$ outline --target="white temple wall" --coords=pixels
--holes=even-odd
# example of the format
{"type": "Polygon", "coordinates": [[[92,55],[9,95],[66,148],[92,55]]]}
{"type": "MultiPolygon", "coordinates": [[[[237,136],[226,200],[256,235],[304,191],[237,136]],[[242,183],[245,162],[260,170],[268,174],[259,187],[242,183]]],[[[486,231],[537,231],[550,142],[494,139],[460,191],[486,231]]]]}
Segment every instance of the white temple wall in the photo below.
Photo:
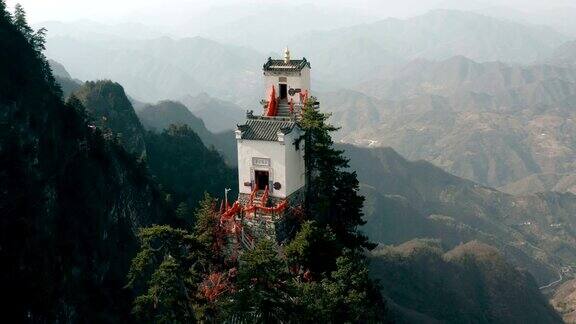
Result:
{"type": "MultiPolygon", "coordinates": [[[[265,72],[265,91],[264,98],[268,101],[272,85],[276,88],[276,95],[279,95],[279,83],[285,83],[288,85],[288,89],[301,89],[301,91],[307,90],[310,91],[310,70],[308,67],[304,67],[300,72],[292,72],[284,74],[277,72],[265,72]],[[286,82],[281,82],[278,80],[282,77],[286,77],[286,82]]],[[[293,98],[294,102],[299,104],[300,100],[299,94],[296,94],[293,96],[288,95],[288,99],[293,98]]]]}
{"type": "Polygon", "coordinates": [[[283,186],[278,190],[273,190],[270,196],[279,197],[286,197],[285,162],[285,146],[278,142],[251,140],[238,140],[237,144],[238,150],[238,161],[239,193],[251,194],[251,187],[243,185],[246,182],[250,182],[254,180],[254,170],[268,171],[271,183],[278,182],[283,186]],[[253,164],[253,158],[269,159],[270,164],[269,166],[253,164]]]}
{"type": "Polygon", "coordinates": [[[281,186],[280,190],[271,190],[271,196],[275,197],[284,198],[296,191],[304,186],[305,182],[304,145],[302,141],[299,151],[293,144],[295,139],[299,136],[299,132],[294,131],[285,136],[285,143],[278,142],[249,140],[237,140],[238,154],[238,169],[239,193],[251,194],[252,188],[243,184],[254,181],[254,171],[258,170],[269,171],[270,183],[279,182],[281,186]],[[260,160],[255,164],[253,158],[257,158],[260,160]],[[267,161],[265,160],[269,158],[269,165],[265,165],[267,161]]]}
{"type": "Polygon", "coordinates": [[[300,135],[299,131],[295,130],[289,134],[285,135],[285,139],[286,155],[285,154],[286,175],[285,186],[286,196],[290,196],[294,192],[305,186],[305,171],[304,148],[304,141],[300,141],[300,145],[298,150],[296,150],[296,146],[292,144],[300,135]]]}

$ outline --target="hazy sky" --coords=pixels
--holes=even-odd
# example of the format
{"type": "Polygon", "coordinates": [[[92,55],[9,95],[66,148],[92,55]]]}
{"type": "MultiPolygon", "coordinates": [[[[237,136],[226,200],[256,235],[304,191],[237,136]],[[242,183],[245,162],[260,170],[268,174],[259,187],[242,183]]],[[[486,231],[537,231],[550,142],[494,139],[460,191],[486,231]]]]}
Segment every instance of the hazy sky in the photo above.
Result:
{"type": "Polygon", "coordinates": [[[69,21],[83,19],[112,23],[155,20],[150,24],[170,24],[170,17],[181,18],[188,16],[193,17],[202,13],[211,7],[245,4],[266,4],[275,3],[303,5],[310,3],[319,6],[329,6],[341,8],[352,8],[366,14],[387,17],[405,17],[420,14],[434,8],[453,7],[464,9],[486,6],[506,6],[518,10],[543,10],[554,7],[576,5],[576,0],[428,0],[356,0],[352,1],[344,0],[292,0],[288,1],[272,0],[97,0],[7,0],[7,5],[11,7],[18,2],[22,4],[28,13],[29,20],[33,23],[49,20],[69,21]]]}

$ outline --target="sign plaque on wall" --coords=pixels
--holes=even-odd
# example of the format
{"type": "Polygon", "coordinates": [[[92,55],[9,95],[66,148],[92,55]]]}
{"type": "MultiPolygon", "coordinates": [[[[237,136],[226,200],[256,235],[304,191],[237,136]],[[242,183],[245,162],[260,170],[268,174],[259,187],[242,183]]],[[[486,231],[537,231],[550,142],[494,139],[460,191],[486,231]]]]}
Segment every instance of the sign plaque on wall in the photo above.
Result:
{"type": "Polygon", "coordinates": [[[270,159],[268,158],[263,158],[253,157],[252,160],[252,164],[255,166],[270,166],[270,159]]]}

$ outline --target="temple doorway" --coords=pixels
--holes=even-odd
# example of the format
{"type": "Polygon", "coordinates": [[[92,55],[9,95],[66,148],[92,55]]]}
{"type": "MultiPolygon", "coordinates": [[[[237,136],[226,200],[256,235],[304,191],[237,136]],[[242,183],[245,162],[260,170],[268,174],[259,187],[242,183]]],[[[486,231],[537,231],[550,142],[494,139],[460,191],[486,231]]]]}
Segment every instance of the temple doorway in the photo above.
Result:
{"type": "Polygon", "coordinates": [[[264,190],[269,184],[269,173],[268,171],[264,171],[256,170],[255,173],[255,180],[258,190],[264,190]]]}
{"type": "Polygon", "coordinates": [[[287,84],[279,84],[280,98],[280,100],[286,100],[287,98],[288,91],[287,90],[287,84]]]}

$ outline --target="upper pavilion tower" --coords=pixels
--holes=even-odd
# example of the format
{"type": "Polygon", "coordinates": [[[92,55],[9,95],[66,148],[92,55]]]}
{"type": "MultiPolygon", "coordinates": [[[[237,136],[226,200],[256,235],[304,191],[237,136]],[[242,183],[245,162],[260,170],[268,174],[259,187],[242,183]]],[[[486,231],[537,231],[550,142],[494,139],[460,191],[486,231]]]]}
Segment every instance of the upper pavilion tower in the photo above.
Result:
{"type": "Polygon", "coordinates": [[[269,57],[263,68],[263,72],[265,80],[265,89],[267,97],[273,89],[277,92],[280,103],[284,101],[288,104],[291,100],[294,104],[300,104],[303,97],[299,95],[310,92],[310,71],[311,67],[306,58],[292,60],[289,49],[286,47],[283,59],[273,59],[269,57]]]}

